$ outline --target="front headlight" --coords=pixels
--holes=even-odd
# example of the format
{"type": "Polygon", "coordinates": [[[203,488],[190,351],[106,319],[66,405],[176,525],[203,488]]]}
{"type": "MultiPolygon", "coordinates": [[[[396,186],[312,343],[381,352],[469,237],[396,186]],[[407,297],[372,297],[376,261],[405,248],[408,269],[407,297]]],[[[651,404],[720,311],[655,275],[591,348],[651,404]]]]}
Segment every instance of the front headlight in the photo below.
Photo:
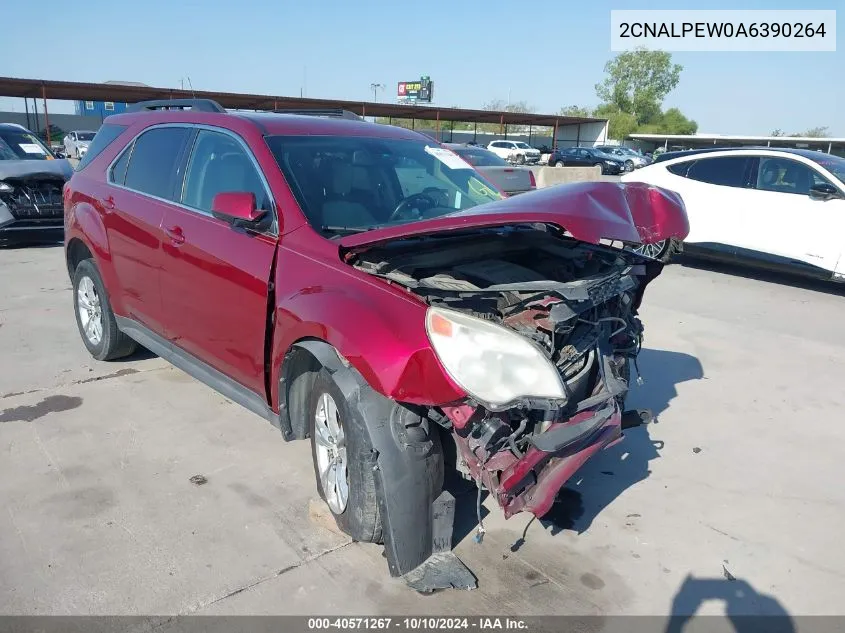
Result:
{"type": "Polygon", "coordinates": [[[536,346],[520,335],[504,327],[459,312],[431,307],[426,314],[426,329],[432,346],[450,377],[470,395],[491,410],[501,409],[522,397],[564,399],[565,395],[560,376],[555,367],[536,346]]]}
{"type": "Polygon", "coordinates": [[[1,181],[0,182],[0,192],[12,192],[14,189],[14,187],[5,182],[1,181]]]}

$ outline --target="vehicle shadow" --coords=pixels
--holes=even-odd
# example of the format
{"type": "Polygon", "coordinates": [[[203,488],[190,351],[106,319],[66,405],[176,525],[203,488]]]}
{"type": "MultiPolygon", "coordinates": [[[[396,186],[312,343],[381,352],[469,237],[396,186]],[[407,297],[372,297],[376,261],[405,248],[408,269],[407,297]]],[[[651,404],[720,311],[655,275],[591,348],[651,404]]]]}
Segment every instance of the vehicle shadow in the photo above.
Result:
{"type": "MultiPolygon", "coordinates": [[[[626,490],[651,475],[649,463],[659,457],[664,445],[662,441],[651,439],[649,431],[651,424],[627,430],[622,441],[596,455],[584,465],[560,492],[554,506],[540,521],[541,525],[553,535],[568,529],[582,533],[588,529],[598,514],[626,490]]],[[[640,353],[637,361],[645,382],[640,386],[636,385],[636,371],[632,377],[632,387],[626,403],[627,408],[646,408],[651,410],[657,424],[661,414],[666,411],[677,394],[676,385],[686,381],[702,379],[705,375],[700,361],[695,357],[684,353],[645,348],[640,353]]],[[[453,542],[457,543],[477,528],[477,489],[473,482],[468,482],[455,475],[447,477],[446,488],[456,497],[456,513],[453,542]]],[[[516,552],[525,540],[531,521],[512,549],[516,552]]],[[[482,506],[482,518],[489,512],[482,506]]]]}
{"type": "Polygon", "coordinates": [[[139,344],[138,344],[136,349],[131,355],[108,361],[111,363],[123,363],[140,361],[152,359],[159,357],[155,353],[151,351],[139,344]]]}
{"type": "Polygon", "coordinates": [[[766,283],[771,283],[790,287],[840,296],[845,296],[845,284],[808,277],[795,274],[752,267],[719,259],[713,259],[692,254],[684,253],[673,259],[671,264],[693,269],[714,272],[766,283]]]}
{"type": "Polygon", "coordinates": [[[651,438],[650,429],[660,422],[660,415],[666,411],[677,394],[676,385],[686,381],[702,379],[704,375],[702,365],[696,357],[683,353],[664,350],[642,349],[637,361],[645,383],[636,386],[636,371],[632,377],[632,387],[626,402],[627,408],[650,409],[654,417],[653,423],[626,430],[622,441],[597,454],[581,468],[559,494],[556,502],[548,514],[541,518],[542,525],[553,534],[568,528],[582,534],[588,529],[599,513],[629,488],[649,477],[651,473],[650,462],[660,457],[665,442],[651,438]]]}
{"type": "MultiPolygon", "coordinates": [[[[670,616],[664,633],[683,633],[687,623],[691,622],[699,608],[706,602],[717,601],[724,603],[724,617],[737,633],[794,633],[796,628],[791,616],[779,601],[772,596],[757,592],[751,584],[744,580],[734,577],[725,569],[723,578],[696,578],[691,575],[687,576],[673,599],[670,616]]],[[[719,626],[717,630],[726,630],[725,626],[719,626]]],[[[720,616],[706,616],[710,618],[720,616]]],[[[699,629],[702,627],[689,627],[699,629]]]]}

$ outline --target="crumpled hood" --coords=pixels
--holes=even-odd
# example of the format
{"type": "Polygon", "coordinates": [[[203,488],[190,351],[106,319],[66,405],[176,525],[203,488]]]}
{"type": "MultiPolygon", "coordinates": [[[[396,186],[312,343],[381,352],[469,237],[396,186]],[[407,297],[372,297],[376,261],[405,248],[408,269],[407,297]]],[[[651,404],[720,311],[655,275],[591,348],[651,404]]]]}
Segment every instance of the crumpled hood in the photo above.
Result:
{"type": "Polygon", "coordinates": [[[73,169],[70,164],[66,159],[56,159],[54,160],[0,160],[0,180],[8,178],[15,178],[39,176],[59,176],[65,180],[69,180],[73,173],[73,169]]]}
{"type": "Polygon", "coordinates": [[[643,183],[589,182],[555,186],[492,202],[431,219],[380,228],[344,237],[339,240],[341,247],[349,249],[381,243],[391,240],[443,232],[514,224],[537,223],[553,224],[567,231],[576,239],[597,244],[601,239],[638,243],[651,243],[671,238],[684,239],[690,230],[684,204],[680,196],[674,192],[643,183]]]}

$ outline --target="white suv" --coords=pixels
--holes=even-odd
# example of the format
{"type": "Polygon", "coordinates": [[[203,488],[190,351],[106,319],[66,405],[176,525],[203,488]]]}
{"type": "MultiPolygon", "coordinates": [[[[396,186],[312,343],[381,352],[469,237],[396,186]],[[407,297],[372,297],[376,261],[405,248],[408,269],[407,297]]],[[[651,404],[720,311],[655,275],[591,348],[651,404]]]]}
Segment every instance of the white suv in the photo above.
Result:
{"type": "MultiPolygon", "coordinates": [[[[818,151],[791,149],[749,149],[693,150],[677,154],[621,177],[623,182],[642,182],[666,188],[680,194],[686,206],[691,230],[684,243],[684,250],[791,270],[845,282],[845,159],[818,151]]],[[[645,254],[664,259],[670,255],[673,244],[663,243],[645,254]]]]}
{"type": "Polygon", "coordinates": [[[487,149],[504,159],[510,162],[520,164],[530,164],[539,162],[541,156],[540,151],[521,141],[494,141],[488,144],[487,149]]]}

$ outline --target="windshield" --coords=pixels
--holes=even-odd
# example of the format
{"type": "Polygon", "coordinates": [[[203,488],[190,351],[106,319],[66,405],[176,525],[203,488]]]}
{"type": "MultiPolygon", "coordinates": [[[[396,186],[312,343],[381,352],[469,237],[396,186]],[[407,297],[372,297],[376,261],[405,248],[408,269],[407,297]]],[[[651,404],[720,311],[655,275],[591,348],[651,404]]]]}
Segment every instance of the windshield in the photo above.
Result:
{"type": "Polygon", "coordinates": [[[23,129],[18,129],[0,128],[0,160],[49,160],[54,158],[49,150],[42,144],[40,140],[31,133],[23,129]]]}
{"type": "Polygon", "coordinates": [[[509,163],[492,152],[479,148],[456,148],[452,150],[472,165],[476,167],[503,166],[510,167],[509,163]]]}
{"type": "Polygon", "coordinates": [[[93,132],[77,132],[77,139],[80,141],[90,141],[94,139],[95,133],[93,132]]]}
{"type": "Polygon", "coordinates": [[[845,185],[845,159],[832,155],[819,158],[813,158],[814,162],[815,162],[833,174],[845,185]]]}
{"type": "Polygon", "coordinates": [[[520,149],[534,149],[526,143],[524,142],[514,142],[515,146],[520,149]]]}
{"type": "Polygon", "coordinates": [[[367,230],[381,226],[400,224],[432,218],[502,198],[501,194],[465,161],[449,150],[425,141],[343,136],[273,136],[267,138],[267,142],[309,222],[315,228],[331,236],[367,230]]]}

